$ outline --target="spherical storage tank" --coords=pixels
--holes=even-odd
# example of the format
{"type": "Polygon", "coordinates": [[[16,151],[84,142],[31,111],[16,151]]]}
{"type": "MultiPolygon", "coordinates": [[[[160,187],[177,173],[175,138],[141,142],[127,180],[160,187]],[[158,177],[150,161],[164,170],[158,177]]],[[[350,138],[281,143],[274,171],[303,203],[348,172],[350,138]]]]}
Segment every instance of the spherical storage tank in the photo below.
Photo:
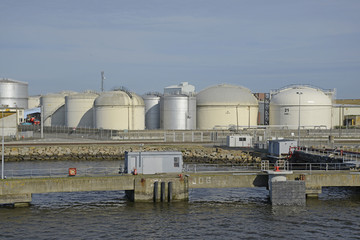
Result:
{"type": "Polygon", "coordinates": [[[94,106],[94,112],[95,128],[111,129],[118,130],[144,130],[145,126],[145,107],[143,99],[139,96],[134,93],[132,93],[125,91],[115,91],[103,92],[100,96],[95,99],[94,106]]]}
{"type": "Polygon", "coordinates": [[[13,108],[20,108],[27,109],[28,107],[28,83],[24,82],[17,81],[5,78],[4,78],[0,80],[0,105],[8,105],[8,107],[13,108]]]}
{"type": "Polygon", "coordinates": [[[70,95],[65,97],[65,123],[67,127],[83,127],[94,128],[93,119],[93,108],[94,100],[100,95],[93,92],[88,91],[88,92],[70,95]]]}
{"type": "Polygon", "coordinates": [[[332,97],[333,92],[326,92],[323,90],[317,88],[306,86],[291,86],[280,89],[271,93],[270,108],[270,125],[275,125],[286,126],[291,129],[297,129],[299,125],[303,128],[325,127],[330,129],[331,125],[332,97]]]}
{"type": "Polygon", "coordinates": [[[72,95],[70,94],[75,94],[75,92],[69,92],[71,91],[65,92],[66,91],[59,93],[50,93],[46,95],[41,96],[40,99],[40,104],[43,108],[43,116],[44,126],[65,126],[65,96],[72,95]]]}
{"type": "Polygon", "coordinates": [[[161,94],[157,93],[150,93],[142,96],[145,106],[145,128],[149,130],[156,129],[160,129],[160,98],[161,94]]]}
{"type": "Polygon", "coordinates": [[[165,95],[161,97],[160,104],[160,128],[167,130],[191,130],[196,129],[196,97],[183,94],[178,95],[165,95]]]}
{"type": "Polygon", "coordinates": [[[231,127],[248,127],[257,125],[258,111],[258,102],[249,89],[239,86],[225,84],[221,84],[204,89],[197,94],[197,125],[198,129],[213,129],[222,128],[227,129],[231,127]]]}

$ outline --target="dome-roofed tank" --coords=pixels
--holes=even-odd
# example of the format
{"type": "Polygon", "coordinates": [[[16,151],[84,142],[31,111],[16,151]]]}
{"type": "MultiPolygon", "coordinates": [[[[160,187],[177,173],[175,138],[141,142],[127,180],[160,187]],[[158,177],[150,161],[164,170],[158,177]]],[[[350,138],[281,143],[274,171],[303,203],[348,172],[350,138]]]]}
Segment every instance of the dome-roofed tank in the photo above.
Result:
{"type": "Polygon", "coordinates": [[[332,97],[334,91],[320,89],[315,87],[302,85],[291,85],[278,90],[271,92],[270,109],[270,125],[275,125],[286,126],[291,129],[297,129],[299,125],[303,128],[325,127],[330,129],[331,125],[332,97]]]}
{"type": "Polygon", "coordinates": [[[87,91],[83,93],[73,94],[65,97],[65,123],[67,127],[83,127],[92,128],[94,127],[93,120],[93,108],[94,100],[100,95],[92,91],[87,91]]]}
{"type": "Polygon", "coordinates": [[[145,106],[145,125],[146,129],[150,130],[155,129],[160,129],[160,100],[161,94],[159,93],[148,93],[142,96],[145,106]]]}
{"type": "Polygon", "coordinates": [[[0,80],[0,105],[6,105],[11,108],[20,108],[27,109],[28,107],[28,83],[14,80],[5,78],[4,78],[0,80]]]}
{"type": "Polygon", "coordinates": [[[160,104],[160,128],[167,130],[192,130],[196,129],[196,97],[183,94],[177,94],[175,95],[165,95],[161,97],[160,104]]]}
{"type": "Polygon", "coordinates": [[[40,104],[43,108],[43,116],[44,126],[65,126],[65,96],[67,96],[72,94],[76,94],[76,92],[68,91],[59,93],[50,93],[46,95],[41,96],[40,99],[40,104]]]}
{"type": "Polygon", "coordinates": [[[222,128],[227,129],[231,127],[248,127],[257,125],[258,111],[258,102],[249,89],[239,86],[224,84],[209,87],[201,91],[196,95],[197,101],[197,129],[211,129],[222,128]]]}
{"type": "Polygon", "coordinates": [[[95,113],[94,111],[95,124],[95,128],[112,129],[121,130],[125,129],[130,130],[143,130],[145,126],[145,107],[143,99],[137,94],[122,90],[103,92],[100,96],[95,99],[94,105],[95,113]]]}

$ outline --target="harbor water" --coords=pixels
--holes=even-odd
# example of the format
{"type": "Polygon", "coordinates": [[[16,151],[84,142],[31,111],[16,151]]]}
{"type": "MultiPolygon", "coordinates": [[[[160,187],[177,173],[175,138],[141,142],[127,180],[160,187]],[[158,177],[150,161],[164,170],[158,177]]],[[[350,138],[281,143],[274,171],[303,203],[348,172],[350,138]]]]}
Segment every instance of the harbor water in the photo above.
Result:
{"type": "MultiPolygon", "coordinates": [[[[0,239],[148,239],[263,239],[360,239],[360,190],[355,188],[324,188],[318,199],[308,199],[306,205],[298,207],[284,206],[271,206],[268,197],[268,191],[264,188],[236,188],[231,189],[190,189],[190,202],[170,203],[134,203],[126,201],[123,191],[34,194],[30,207],[22,208],[0,208],[0,239]]],[[[90,162],[35,162],[7,163],[5,167],[16,169],[24,167],[45,168],[68,167],[70,163],[72,167],[99,166],[114,167],[119,166],[117,161],[92,161],[90,162]]]]}

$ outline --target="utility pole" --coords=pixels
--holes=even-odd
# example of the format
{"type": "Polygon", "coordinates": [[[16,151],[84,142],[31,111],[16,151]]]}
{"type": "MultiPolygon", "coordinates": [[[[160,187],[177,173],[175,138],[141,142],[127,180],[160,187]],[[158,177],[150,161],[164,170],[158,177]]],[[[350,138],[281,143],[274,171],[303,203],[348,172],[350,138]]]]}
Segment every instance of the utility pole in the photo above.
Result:
{"type": "Polygon", "coordinates": [[[2,110],[2,167],[1,178],[4,179],[4,113],[5,109],[9,106],[7,105],[2,105],[3,109],[2,110]]]}
{"type": "Polygon", "coordinates": [[[101,74],[101,81],[102,79],[101,84],[101,92],[105,91],[104,90],[104,82],[105,78],[104,75],[104,71],[102,71],[101,74]]]}

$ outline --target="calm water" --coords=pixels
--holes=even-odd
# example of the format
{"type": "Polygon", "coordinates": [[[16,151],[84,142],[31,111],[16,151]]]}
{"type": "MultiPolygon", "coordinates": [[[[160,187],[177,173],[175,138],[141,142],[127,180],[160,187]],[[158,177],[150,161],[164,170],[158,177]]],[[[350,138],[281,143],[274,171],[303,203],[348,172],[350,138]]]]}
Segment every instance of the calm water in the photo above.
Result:
{"type": "MultiPolygon", "coordinates": [[[[360,239],[360,193],[359,189],[341,188],[325,188],[319,199],[308,200],[305,207],[272,207],[269,202],[267,190],[262,188],[252,188],[250,189],[199,189],[190,191],[190,201],[186,203],[131,203],[125,200],[123,192],[54,193],[48,194],[34,194],[31,207],[25,208],[0,208],[0,239],[123,239],[127,238],[134,239],[237,239],[241,238],[254,239],[264,238],[281,239],[360,239]]],[[[114,161],[72,163],[74,164],[94,166],[104,165],[111,166],[118,166],[114,161]]],[[[49,167],[64,167],[67,163],[62,162],[43,162],[30,164],[49,167]]],[[[8,169],[13,167],[28,163],[7,164],[8,169]]]]}

